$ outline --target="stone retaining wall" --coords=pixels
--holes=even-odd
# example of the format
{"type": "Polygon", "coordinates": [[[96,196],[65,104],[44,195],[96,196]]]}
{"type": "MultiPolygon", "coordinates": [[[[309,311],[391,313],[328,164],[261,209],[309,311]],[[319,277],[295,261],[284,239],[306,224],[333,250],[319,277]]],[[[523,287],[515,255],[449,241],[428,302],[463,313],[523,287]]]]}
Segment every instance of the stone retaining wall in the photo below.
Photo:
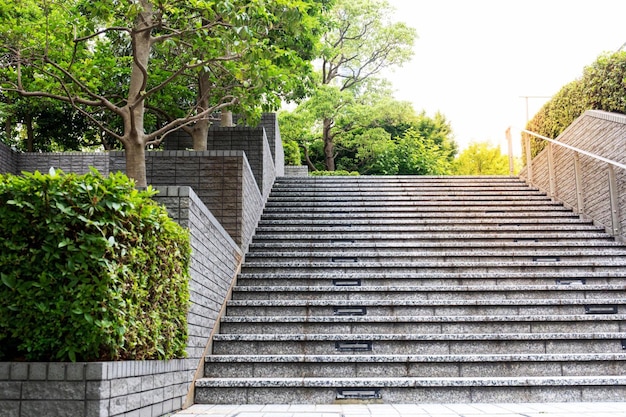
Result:
{"type": "MultiPolygon", "coordinates": [[[[583,206],[578,208],[578,193],[574,165],[574,151],[553,144],[552,149],[554,165],[554,175],[555,193],[552,197],[579,211],[611,231],[612,226],[607,163],[582,155],[580,159],[583,206]]],[[[586,112],[567,128],[556,140],[583,150],[626,165],[626,115],[593,110],[586,112]]],[[[532,178],[529,178],[527,168],[523,169],[519,176],[545,192],[550,192],[550,177],[548,167],[548,149],[546,148],[532,160],[532,178]]],[[[617,192],[619,203],[617,208],[621,232],[619,239],[626,239],[626,171],[615,167],[617,183],[617,192]]]]}

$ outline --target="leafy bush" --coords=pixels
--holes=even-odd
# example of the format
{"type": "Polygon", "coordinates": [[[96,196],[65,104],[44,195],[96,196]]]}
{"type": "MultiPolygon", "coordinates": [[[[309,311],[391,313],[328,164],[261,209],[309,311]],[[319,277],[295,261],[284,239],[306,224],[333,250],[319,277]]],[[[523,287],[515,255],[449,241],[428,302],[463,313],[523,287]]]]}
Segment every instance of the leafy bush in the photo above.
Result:
{"type": "Polygon", "coordinates": [[[4,242],[0,251],[0,360],[24,359],[29,360],[86,360],[163,359],[183,356],[187,337],[186,315],[188,308],[188,270],[190,250],[188,233],[168,217],[166,210],[149,198],[156,193],[149,188],[143,192],[134,188],[134,183],[122,174],[112,174],[105,179],[95,171],[85,175],[63,174],[51,170],[50,174],[0,175],[0,239],[4,242]]]}
{"type": "MultiPolygon", "coordinates": [[[[585,68],[582,77],[566,85],[540,109],[537,113],[526,125],[526,129],[550,138],[556,138],[577,118],[587,110],[601,110],[626,114],[626,51],[601,55],[593,64],[585,68]]],[[[545,146],[545,142],[538,139],[531,139],[531,153],[534,158],[545,146]]]]}
{"type": "Polygon", "coordinates": [[[340,170],[337,170],[333,171],[314,171],[310,172],[310,175],[315,176],[357,176],[361,175],[358,172],[354,171],[348,172],[350,171],[340,170]]]}

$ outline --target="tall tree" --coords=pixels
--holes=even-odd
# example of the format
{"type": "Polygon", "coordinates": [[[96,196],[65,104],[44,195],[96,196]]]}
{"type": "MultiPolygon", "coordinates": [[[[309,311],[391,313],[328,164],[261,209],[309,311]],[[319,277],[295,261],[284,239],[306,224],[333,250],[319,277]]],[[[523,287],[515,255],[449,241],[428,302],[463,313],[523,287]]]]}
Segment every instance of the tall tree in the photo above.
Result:
{"type": "Polygon", "coordinates": [[[126,152],[127,173],[140,186],[146,185],[145,150],[148,145],[159,143],[168,132],[186,127],[203,125],[216,111],[227,108],[243,111],[253,115],[276,106],[282,96],[303,87],[309,78],[307,55],[314,49],[317,16],[329,1],[322,0],[283,0],[279,2],[232,0],[215,1],[139,0],[120,2],[113,0],[68,0],[64,1],[0,0],[0,86],[7,94],[16,93],[23,97],[43,97],[70,103],[101,130],[122,143],[126,152]],[[163,119],[161,124],[150,123],[148,113],[163,119]],[[115,117],[102,118],[103,110],[115,117]]]}
{"type": "MultiPolygon", "coordinates": [[[[400,22],[393,22],[391,18],[392,8],[386,0],[338,0],[329,13],[327,19],[327,29],[322,39],[321,70],[321,85],[331,86],[341,92],[358,87],[364,81],[377,75],[386,68],[402,65],[414,55],[412,49],[416,36],[415,30],[400,22]]],[[[335,156],[333,127],[335,122],[333,114],[322,117],[322,129],[326,170],[335,170],[335,156]]]]}

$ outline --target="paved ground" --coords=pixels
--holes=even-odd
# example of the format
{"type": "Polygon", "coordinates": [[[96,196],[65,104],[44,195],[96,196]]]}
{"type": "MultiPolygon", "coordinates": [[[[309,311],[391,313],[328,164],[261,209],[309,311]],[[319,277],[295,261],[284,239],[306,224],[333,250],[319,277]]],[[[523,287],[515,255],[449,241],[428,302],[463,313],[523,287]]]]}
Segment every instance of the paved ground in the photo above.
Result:
{"type": "Polygon", "coordinates": [[[445,404],[393,405],[195,405],[174,415],[173,417],[371,417],[471,417],[478,416],[501,417],[570,417],[575,416],[598,417],[626,417],[626,399],[620,403],[559,403],[525,404],[445,404]]]}

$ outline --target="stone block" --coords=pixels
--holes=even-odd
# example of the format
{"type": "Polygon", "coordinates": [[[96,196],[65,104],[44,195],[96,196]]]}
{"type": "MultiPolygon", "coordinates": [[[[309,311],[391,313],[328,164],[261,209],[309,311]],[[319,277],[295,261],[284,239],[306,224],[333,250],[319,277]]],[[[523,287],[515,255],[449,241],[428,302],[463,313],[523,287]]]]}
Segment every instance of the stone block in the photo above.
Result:
{"type": "Polygon", "coordinates": [[[85,399],[85,382],[65,381],[29,381],[23,383],[22,394],[22,398],[26,400],[81,400],[85,399]]]}
{"type": "Polygon", "coordinates": [[[0,400],[19,400],[21,394],[22,382],[12,381],[0,381],[0,400]]]}
{"type": "Polygon", "coordinates": [[[0,399],[0,409],[2,412],[2,417],[20,417],[20,401],[12,401],[4,400],[0,399]]]}
{"type": "Polygon", "coordinates": [[[84,403],[81,401],[69,401],[47,400],[39,400],[37,401],[26,401],[22,402],[21,411],[21,416],[35,416],[58,417],[75,417],[84,415],[84,403]]]}
{"type": "Polygon", "coordinates": [[[29,374],[28,379],[32,381],[43,380],[47,380],[47,363],[40,363],[34,362],[29,364],[29,374]]]}
{"type": "Polygon", "coordinates": [[[11,362],[10,365],[11,369],[10,372],[10,376],[12,380],[28,380],[28,363],[15,362],[11,362]]]}

